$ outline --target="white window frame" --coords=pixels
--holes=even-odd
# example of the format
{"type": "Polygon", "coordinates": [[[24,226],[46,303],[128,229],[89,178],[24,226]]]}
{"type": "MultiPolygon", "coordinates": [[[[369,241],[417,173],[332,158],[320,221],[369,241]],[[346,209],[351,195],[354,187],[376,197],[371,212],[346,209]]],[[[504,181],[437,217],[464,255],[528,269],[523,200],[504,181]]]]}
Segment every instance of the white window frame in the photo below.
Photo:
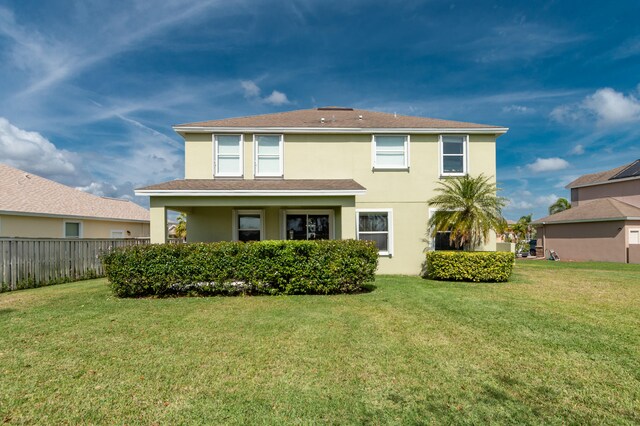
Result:
{"type": "Polygon", "coordinates": [[[238,221],[239,216],[246,215],[260,215],[260,226],[259,230],[260,234],[260,241],[264,240],[265,238],[264,230],[265,226],[264,219],[264,209],[242,210],[238,210],[234,209],[232,213],[232,230],[233,234],[232,237],[233,241],[239,241],[239,230],[240,232],[238,221]]]}
{"type": "Polygon", "coordinates": [[[453,134],[440,134],[439,137],[439,156],[440,172],[440,176],[464,176],[468,174],[468,162],[469,140],[469,135],[453,134]],[[455,156],[459,156],[459,154],[444,154],[444,142],[442,138],[446,136],[454,136],[463,138],[463,172],[452,173],[450,172],[444,172],[444,159],[445,155],[455,156]]]}
{"type": "Polygon", "coordinates": [[[244,134],[228,134],[222,133],[220,134],[213,134],[213,146],[214,150],[213,155],[213,171],[214,177],[243,177],[244,173],[244,134]],[[239,136],[239,173],[220,173],[218,170],[219,163],[218,158],[218,136],[239,136]]]}
{"type": "MultiPolygon", "coordinates": [[[[282,177],[284,174],[284,163],[283,159],[284,149],[284,138],[282,134],[254,134],[253,137],[254,164],[254,177],[282,177]],[[279,171],[274,174],[259,174],[258,171],[258,136],[279,136],[279,171]]],[[[270,157],[274,157],[271,154],[270,157]]]]}
{"type": "Polygon", "coordinates": [[[118,239],[122,238],[122,239],[126,238],[126,231],[124,230],[110,230],[110,238],[115,239],[113,238],[118,238],[118,239]],[[122,237],[114,237],[113,233],[121,233],[122,235],[122,237]]]}
{"type": "Polygon", "coordinates": [[[286,209],[281,211],[281,219],[280,223],[281,233],[281,240],[287,240],[286,220],[286,216],[289,214],[321,215],[329,215],[329,240],[335,240],[335,213],[333,209],[286,209]]]}
{"type": "Polygon", "coordinates": [[[63,225],[62,232],[63,238],[83,238],[83,225],[82,221],[76,220],[65,220],[63,221],[63,225]],[[75,223],[79,224],[79,233],[78,237],[67,237],[66,232],[66,224],[68,223],[75,223]]]}
{"type": "Polygon", "coordinates": [[[394,239],[393,236],[394,235],[393,228],[394,230],[393,221],[393,208],[368,208],[366,209],[356,209],[356,239],[359,240],[360,236],[359,223],[360,213],[387,213],[388,221],[388,229],[386,232],[382,231],[368,232],[363,233],[388,233],[387,251],[379,251],[379,256],[393,256],[394,239]]]}
{"type": "Polygon", "coordinates": [[[371,157],[372,170],[409,170],[410,164],[410,134],[372,134],[371,149],[371,157]],[[392,136],[405,137],[403,155],[404,153],[404,162],[403,166],[397,166],[393,167],[385,166],[380,166],[376,164],[376,155],[377,151],[376,138],[378,136],[392,136]]]}
{"type": "MultiPolygon", "coordinates": [[[[633,244],[631,242],[631,233],[634,232],[638,232],[639,234],[639,239],[640,237],[640,228],[629,228],[628,237],[628,245],[636,245],[635,243],[633,244]]],[[[640,244],[640,240],[639,243],[637,244],[640,244]]]]}

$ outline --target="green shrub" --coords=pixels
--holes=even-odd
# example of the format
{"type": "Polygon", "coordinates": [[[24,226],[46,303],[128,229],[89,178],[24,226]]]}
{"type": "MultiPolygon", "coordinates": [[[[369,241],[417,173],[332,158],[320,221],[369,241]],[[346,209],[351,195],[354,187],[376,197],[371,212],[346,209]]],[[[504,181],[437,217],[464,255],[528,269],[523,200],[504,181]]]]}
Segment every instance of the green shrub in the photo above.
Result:
{"type": "Polygon", "coordinates": [[[119,297],[160,296],[175,294],[214,295],[261,294],[325,294],[348,293],[361,291],[365,282],[374,281],[378,258],[378,251],[372,242],[348,240],[326,241],[267,241],[246,243],[231,242],[181,244],[143,245],[119,248],[102,256],[105,272],[114,293],[119,297]]]}
{"type": "Polygon", "coordinates": [[[509,252],[475,252],[453,251],[431,251],[427,253],[426,277],[432,279],[452,281],[491,282],[504,282],[508,280],[512,272],[515,259],[514,254],[509,252]]]}

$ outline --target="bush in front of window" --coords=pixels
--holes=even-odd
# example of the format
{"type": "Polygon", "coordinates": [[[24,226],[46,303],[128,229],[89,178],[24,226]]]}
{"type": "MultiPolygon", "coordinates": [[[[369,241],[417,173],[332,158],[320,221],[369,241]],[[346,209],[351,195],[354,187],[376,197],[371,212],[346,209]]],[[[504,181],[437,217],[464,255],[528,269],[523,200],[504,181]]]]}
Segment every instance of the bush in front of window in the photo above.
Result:
{"type": "Polygon", "coordinates": [[[475,252],[453,251],[429,251],[426,256],[426,278],[449,281],[486,282],[507,282],[512,272],[515,261],[515,257],[513,253],[509,252],[475,252]]]}
{"type": "Polygon", "coordinates": [[[321,241],[265,241],[245,243],[239,242],[145,245],[118,248],[102,256],[105,272],[115,296],[123,297],[166,296],[175,295],[236,295],[327,294],[350,293],[362,291],[366,283],[374,280],[378,259],[378,250],[373,242],[349,240],[325,240],[321,241]]]}

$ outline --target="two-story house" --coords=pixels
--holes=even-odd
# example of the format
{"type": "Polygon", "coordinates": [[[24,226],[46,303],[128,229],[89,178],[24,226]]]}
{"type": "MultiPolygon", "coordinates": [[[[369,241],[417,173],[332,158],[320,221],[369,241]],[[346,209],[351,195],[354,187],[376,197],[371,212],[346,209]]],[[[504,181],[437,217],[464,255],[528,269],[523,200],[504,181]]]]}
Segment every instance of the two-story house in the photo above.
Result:
{"type": "MultiPolygon", "coordinates": [[[[416,274],[420,272],[425,250],[436,245],[427,235],[427,223],[431,213],[425,200],[433,196],[436,181],[456,176],[484,174],[496,178],[496,138],[508,130],[501,127],[337,107],[325,107],[272,114],[192,123],[174,126],[174,130],[185,139],[185,178],[137,189],[136,195],[150,195],[151,217],[151,242],[160,244],[167,239],[165,223],[168,209],[187,213],[187,242],[234,240],[244,241],[274,239],[363,239],[376,241],[380,254],[379,273],[416,274]]],[[[484,249],[495,250],[495,235],[484,249]]]]}
{"type": "Polygon", "coordinates": [[[628,263],[640,263],[640,160],[606,171],[581,176],[566,186],[571,192],[571,209],[537,220],[533,224],[537,229],[538,240],[547,254],[549,250],[555,250],[561,259],[584,261],[589,260],[628,263]]]}

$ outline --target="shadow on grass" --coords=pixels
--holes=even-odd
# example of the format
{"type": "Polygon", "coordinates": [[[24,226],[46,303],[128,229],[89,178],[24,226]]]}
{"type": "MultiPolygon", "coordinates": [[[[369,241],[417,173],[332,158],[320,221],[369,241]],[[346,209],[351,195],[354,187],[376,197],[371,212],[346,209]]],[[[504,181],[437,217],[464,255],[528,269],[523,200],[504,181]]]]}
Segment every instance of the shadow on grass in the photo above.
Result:
{"type": "Polygon", "coordinates": [[[366,283],[362,285],[362,289],[360,292],[354,293],[353,294],[371,293],[377,289],[377,286],[372,282],[370,283],[366,283]]]}
{"type": "Polygon", "coordinates": [[[9,308],[3,308],[1,309],[0,310],[0,315],[8,314],[16,311],[15,309],[9,308]]]}

